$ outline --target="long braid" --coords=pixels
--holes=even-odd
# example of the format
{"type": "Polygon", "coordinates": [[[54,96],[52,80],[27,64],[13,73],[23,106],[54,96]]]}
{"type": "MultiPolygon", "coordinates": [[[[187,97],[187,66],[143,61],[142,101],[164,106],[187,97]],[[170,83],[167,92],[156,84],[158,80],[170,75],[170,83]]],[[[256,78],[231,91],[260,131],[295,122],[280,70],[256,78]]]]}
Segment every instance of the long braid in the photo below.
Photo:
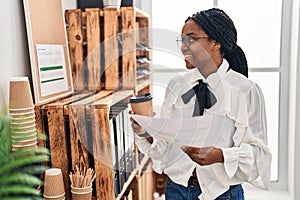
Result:
{"type": "Polygon", "coordinates": [[[211,39],[215,40],[221,44],[221,51],[224,57],[228,62],[231,69],[242,74],[248,78],[248,66],[246,57],[243,51],[237,44],[237,32],[233,22],[226,13],[222,10],[215,8],[199,12],[190,17],[185,21],[187,21],[191,19],[195,21],[204,31],[208,36],[211,39]]]}

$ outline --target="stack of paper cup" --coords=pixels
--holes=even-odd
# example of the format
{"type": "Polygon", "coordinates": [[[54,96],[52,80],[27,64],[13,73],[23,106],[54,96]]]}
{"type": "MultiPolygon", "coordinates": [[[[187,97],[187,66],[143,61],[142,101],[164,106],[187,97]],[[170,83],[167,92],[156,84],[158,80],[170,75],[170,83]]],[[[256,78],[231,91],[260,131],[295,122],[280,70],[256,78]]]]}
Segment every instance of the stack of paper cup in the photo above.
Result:
{"type": "Polygon", "coordinates": [[[11,78],[10,82],[9,95],[9,113],[11,117],[11,127],[13,131],[11,136],[12,140],[13,151],[21,149],[32,149],[37,148],[37,133],[36,128],[34,106],[31,91],[29,83],[28,77],[18,77],[14,78],[11,78]]]}
{"type": "Polygon", "coordinates": [[[77,187],[73,187],[71,184],[71,188],[72,198],[74,200],[91,200],[92,198],[92,185],[85,187],[81,188],[77,187]]]}
{"type": "Polygon", "coordinates": [[[63,178],[62,174],[61,169],[57,168],[50,168],[52,169],[47,169],[45,173],[44,186],[44,199],[47,200],[64,200],[65,198],[65,192],[63,178]]]}

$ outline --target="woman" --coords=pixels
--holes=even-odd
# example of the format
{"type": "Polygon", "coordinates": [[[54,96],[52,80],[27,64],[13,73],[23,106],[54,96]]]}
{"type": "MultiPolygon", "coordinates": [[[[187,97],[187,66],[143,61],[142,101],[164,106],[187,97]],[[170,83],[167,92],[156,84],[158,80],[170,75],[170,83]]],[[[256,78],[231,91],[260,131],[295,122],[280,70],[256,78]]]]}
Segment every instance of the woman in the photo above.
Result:
{"type": "Polygon", "coordinates": [[[267,137],[264,98],[260,88],[257,84],[247,79],[248,71],[246,58],[242,50],[237,44],[237,33],[233,22],[225,12],[219,9],[215,8],[199,12],[188,18],[183,27],[181,37],[178,41],[185,58],[186,67],[190,71],[182,76],[173,78],[170,82],[166,91],[165,98],[162,108],[162,117],[172,118],[181,117],[191,117],[208,113],[222,116],[233,121],[234,131],[223,130],[222,136],[228,138],[223,145],[208,146],[201,148],[189,146],[181,147],[171,142],[153,140],[147,136],[144,129],[136,123],[131,124],[137,136],[136,141],[140,151],[150,156],[153,161],[153,169],[159,173],[164,172],[167,176],[165,194],[167,199],[230,199],[237,200],[244,199],[243,190],[241,183],[248,182],[260,188],[267,189],[270,173],[271,154],[266,144],[267,137]]]}

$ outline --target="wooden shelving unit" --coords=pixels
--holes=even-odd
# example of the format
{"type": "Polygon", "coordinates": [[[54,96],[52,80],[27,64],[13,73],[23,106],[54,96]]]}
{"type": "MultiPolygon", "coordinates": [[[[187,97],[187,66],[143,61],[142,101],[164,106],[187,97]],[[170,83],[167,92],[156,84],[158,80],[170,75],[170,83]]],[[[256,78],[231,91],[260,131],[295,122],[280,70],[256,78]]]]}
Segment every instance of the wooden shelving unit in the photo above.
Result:
{"type": "Polygon", "coordinates": [[[66,15],[67,33],[68,37],[72,70],[72,77],[74,82],[75,90],[97,90],[133,89],[137,94],[140,88],[147,87],[144,82],[151,79],[149,74],[140,80],[137,80],[137,73],[139,73],[140,64],[137,60],[137,56],[144,58],[150,63],[142,64],[143,68],[150,73],[151,67],[149,32],[148,28],[149,24],[149,16],[139,9],[131,7],[122,7],[121,9],[109,8],[102,9],[96,8],[89,8],[84,12],[79,9],[67,10],[66,15]],[[141,47],[145,47],[144,51],[141,47]]]}
{"type": "MultiPolygon", "coordinates": [[[[93,199],[102,200],[122,199],[129,195],[134,199],[152,199],[154,188],[144,183],[151,181],[152,177],[151,173],[144,173],[145,168],[151,172],[151,160],[145,155],[142,160],[137,159],[135,168],[128,177],[120,193],[115,198],[112,159],[110,155],[111,147],[107,142],[110,141],[111,131],[109,121],[109,114],[112,106],[120,102],[126,103],[132,95],[150,92],[150,76],[137,80],[137,71],[138,67],[137,56],[142,56],[150,61],[148,24],[149,16],[134,7],[125,7],[120,9],[106,9],[92,8],[82,11],[78,9],[66,11],[66,22],[73,81],[75,88],[75,94],[44,105],[35,106],[35,110],[38,129],[47,136],[46,142],[39,141],[39,146],[49,147],[51,155],[51,162],[46,164],[53,167],[61,168],[63,173],[66,195],[66,199],[70,199],[70,182],[68,176],[69,172],[74,169],[76,164],[83,164],[88,167],[94,168],[97,175],[93,187],[93,199]],[[141,44],[148,49],[138,51],[137,46],[141,44]]],[[[144,64],[150,73],[151,63],[144,64]]],[[[139,149],[135,148],[137,154],[139,149]]]]}
{"type": "Polygon", "coordinates": [[[148,90],[150,90],[148,88],[151,82],[149,79],[148,80],[144,80],[138,81],[138,83],[136,89],[138,92],[139,92],[145,89],[148,90]]]}

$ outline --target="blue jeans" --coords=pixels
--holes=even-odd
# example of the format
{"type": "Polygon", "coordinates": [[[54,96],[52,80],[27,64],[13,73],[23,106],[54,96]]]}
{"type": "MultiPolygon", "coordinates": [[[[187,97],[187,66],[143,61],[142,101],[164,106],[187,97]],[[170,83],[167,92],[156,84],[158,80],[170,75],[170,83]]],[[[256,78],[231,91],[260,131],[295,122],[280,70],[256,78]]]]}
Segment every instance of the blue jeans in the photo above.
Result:
{"type": "MultiPolygon", "coordinates": [[[[187,188],[174,182],[168,177],[167,177],[165,185],[165,194],[166,200],[198,200],[198,197],[202,192],[200,187],[199,184],[189,184],[187,188]]],[[[244,194],[242,186],[240,184],[238,185],[230,186],[230,188],[224,193],[218,197],[217,196],[216,200],[244,200],[244,194]]]]}

